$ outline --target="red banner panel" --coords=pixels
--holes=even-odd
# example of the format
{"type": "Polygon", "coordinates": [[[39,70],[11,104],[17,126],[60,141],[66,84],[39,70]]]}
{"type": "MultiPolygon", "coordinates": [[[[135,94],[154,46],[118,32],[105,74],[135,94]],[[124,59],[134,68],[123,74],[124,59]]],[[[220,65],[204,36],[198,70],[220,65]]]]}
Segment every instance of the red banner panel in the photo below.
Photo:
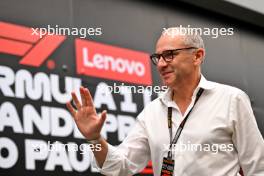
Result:
{"type": "Polygon", "coordinates": [[[80,39],[75,40],[76,51],[77,73],[79,74],[97,77],[126,82],[147,85],[152,85],[151,73],[151,69],[149,55],[146,53],[136,51],[128,49],[121,48],[99,43],[80,39]]]}

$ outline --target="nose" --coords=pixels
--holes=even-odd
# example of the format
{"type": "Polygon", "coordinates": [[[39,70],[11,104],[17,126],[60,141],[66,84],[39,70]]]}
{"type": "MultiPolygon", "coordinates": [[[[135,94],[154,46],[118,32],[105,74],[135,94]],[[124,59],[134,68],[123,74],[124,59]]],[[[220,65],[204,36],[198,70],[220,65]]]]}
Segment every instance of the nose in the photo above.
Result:
{"type": "Polygon", "coordinates": [[[167,62],[164,60],[162,56],[161,57],[158,62],[157,65],[157,67],[161,68],[167,66],[167,62]]]}

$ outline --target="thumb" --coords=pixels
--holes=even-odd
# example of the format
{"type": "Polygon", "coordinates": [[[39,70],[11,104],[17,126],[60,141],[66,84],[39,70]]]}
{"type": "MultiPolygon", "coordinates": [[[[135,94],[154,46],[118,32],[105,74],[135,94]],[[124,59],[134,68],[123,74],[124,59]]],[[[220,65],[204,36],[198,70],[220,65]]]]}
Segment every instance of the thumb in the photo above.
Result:
{"type": "Polygon", "coordinates": [[[100,124],[102,127],[106,119],[107,111],[105,110],[101,113],[100,124]]]}

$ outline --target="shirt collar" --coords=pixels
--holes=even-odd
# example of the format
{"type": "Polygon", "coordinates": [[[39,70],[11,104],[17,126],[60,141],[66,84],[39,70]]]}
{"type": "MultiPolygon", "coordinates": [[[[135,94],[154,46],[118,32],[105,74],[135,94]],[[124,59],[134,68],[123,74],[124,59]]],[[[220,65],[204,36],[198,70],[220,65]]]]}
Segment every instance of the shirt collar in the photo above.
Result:
{"type": "MultiPolygon", "coordinates": [[[[201,78],[198,85],[194,91],[193,96],[196,96],[197,93],[200,88],[203,88],[205,90],[210,90],[214,88],[215,86],[216,85],[212,82],[207,80],[206,79],[202,74],[201,77],[201,78]]],[[[170,106],[172,102],[171,95],[171,90],[169,87],[165,92],[160,95],[159,98],[165,105],[170,106]]]]}

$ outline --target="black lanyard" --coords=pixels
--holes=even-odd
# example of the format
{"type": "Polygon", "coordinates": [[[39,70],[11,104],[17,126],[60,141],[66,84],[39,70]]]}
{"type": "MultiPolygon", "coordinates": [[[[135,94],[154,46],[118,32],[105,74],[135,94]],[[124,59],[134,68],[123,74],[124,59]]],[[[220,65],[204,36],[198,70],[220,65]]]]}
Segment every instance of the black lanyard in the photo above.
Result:
{"type": "Polygon", "coordinates": [[[190,110],[186,116],[180,124],[173,139],[172,138],[172,107],[168,107],[168,125],[170,137],[170,146],[168,154],[168,158],[172,159],[172,154],[171,149],[173,144],[176,144],[179,138],[181,133],[188,118],[195,105],[201,96],[204,90],[203,88],[200,88],[198,92],[197,93],[195,101],[193,106],[190,110]]]}

